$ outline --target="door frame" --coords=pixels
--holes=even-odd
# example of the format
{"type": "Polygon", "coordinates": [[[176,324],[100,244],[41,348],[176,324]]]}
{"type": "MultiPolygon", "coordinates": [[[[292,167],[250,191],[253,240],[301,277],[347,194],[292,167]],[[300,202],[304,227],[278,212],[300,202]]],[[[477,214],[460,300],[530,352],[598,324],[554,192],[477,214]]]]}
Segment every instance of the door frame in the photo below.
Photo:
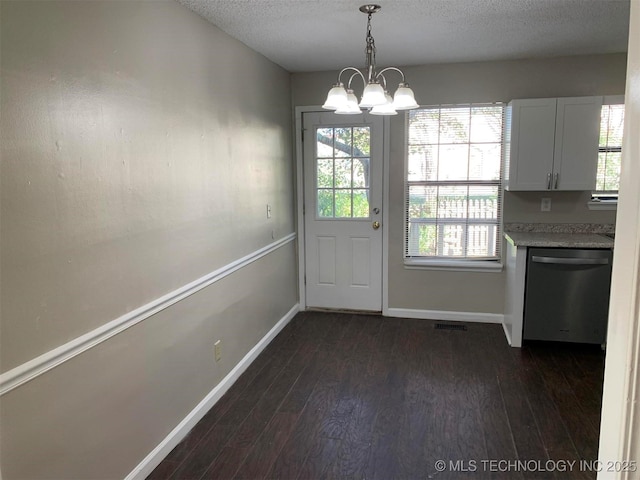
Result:
{"type": "MultiPolygon", "coordinates": [[[[298,291],[300,310],[307,310],[305,276],[306,272],[305,253],[305,245],[306,235],[303,209],[304,205],[304,161],[303,130],[303,114],[314,112],[328,112],[320,106],[295,106],[295,141],[296,209],[297,250],[298,272],[298,291]]],[[[388,240],[389,232],[388,227],[389,219],[387,210],[389,202],[389,180],[388,176],[389,166],[389,152],[390,124],[389,117],[384,116],[383,121],[382,182],[382,290],[382,315],[388,315],[388,240]]]]}
{"type": "Polygon", "coordinates": [[[630,2],[630,23],[625,92],[625,120],[623,142],[622,167],[625,175],[621,177],[617,212],[607,346],[605,366],[598,458],[604,468],[598,472],[597,480],[630,479],[637,473],[626,471],[606,471],[608,461],[635,461],[638,469],[640,458],[640,407],[637,402],[640,394],[640,251],[638,244],[640,237],[640,188],[635,180],[640,174],[640,141],[630,135],[640,124],[640,46],[640,2],[630,2]]]}

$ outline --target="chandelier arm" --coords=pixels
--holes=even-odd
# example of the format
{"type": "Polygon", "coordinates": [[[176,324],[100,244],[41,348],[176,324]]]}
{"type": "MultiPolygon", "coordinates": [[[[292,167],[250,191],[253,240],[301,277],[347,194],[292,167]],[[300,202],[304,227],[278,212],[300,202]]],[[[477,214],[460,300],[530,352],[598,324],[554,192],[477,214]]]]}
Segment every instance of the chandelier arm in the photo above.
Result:
{"type": "Polygon", "coordinates": [[[398,72],[402,77],[402,83],[405,83],[405,76],[404,74],[399,68],[395,67],[387,67],[383,69],[377,74],[376,78],[382,76],[383,73],[390,70],[398,72]]]}
{"type": "Polygon", "coordinates": [[[357,69],[355,74],[354,72],[350,77],[347,86],[348,89],[351,89],[351,85],[353,78],[357,77],[359,75],[361,79],[362,79],[365,86],[366,86],[365,80],[363,74],[358,70],[357,69]]]}
{"type": "Polygon", "coordinates": [[[351,76],[348,82],[348,87],[349,87],[354,76],[359,75],[362,79],[365,85],[366,85],[366,81],[364,76],[359,69],[349,66],[351,67],[346,67],[341,70],[338,75],[338,83],[340,83],[342,74],[347,71],[351,71],[356,72],[351,75],[351,76]]]}
{"type": "Polygon", "coordinates": [[[384,70],[381,71],[381,72],[377,74],[376,79],[377,82],[379,77],[382,81],[381,83],[384,90],[387,91],[386,78],[383,74],[384,70]]]}

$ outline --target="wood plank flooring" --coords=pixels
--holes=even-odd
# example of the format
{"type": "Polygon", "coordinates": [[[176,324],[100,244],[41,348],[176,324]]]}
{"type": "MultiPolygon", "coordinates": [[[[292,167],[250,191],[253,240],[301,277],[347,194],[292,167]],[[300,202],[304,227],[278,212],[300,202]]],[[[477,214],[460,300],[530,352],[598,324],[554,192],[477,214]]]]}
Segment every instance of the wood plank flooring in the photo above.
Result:
{"type": "Polygon", "coordinates": [[[597,455],[604,362],[604,353],[596,346],[538,343],[516,350],[507,345],[501,326],[469,323],[466,331],[434,329],[435,321],[387,318],[379,316],[302,312],[282,331],[211,410],[153,472],[148,479],[430,479],[593,479],[597,476],[579,461],[595,461],[597,455]],[[439,472],[435,461],[443,459],[445,468],[439,472]]]}

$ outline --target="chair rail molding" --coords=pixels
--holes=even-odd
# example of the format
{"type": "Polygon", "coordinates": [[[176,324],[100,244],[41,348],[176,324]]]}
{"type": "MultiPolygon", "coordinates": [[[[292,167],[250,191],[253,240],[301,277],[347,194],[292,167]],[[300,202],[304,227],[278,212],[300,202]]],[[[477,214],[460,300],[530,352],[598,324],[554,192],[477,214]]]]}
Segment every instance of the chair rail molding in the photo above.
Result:
{"type": "Polygon", "coordinates": [[[154,300],[128,313],[39,356],[20,365],[0,375],[0,396],[1,396],[103,342],[159,312],[207,287],[278,249],[296,239],[295,231],[253,252],[154,300]]]}

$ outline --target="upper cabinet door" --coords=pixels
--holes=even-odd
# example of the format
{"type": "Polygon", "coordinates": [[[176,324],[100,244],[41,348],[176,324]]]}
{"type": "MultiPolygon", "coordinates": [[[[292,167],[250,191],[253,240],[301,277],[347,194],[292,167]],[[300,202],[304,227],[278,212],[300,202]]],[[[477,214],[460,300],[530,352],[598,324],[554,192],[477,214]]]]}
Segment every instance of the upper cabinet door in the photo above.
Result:
{"type": "Polygon", "coordinates": [[[509,155],[506,168],[507,173],[505,187],[509,190],[533,191],[540,190],[546,190],[550,181],[549,175],[553,168],[554,146],[556,115],[556,98],[549,99],[538,99],[514,100],[510,103],[511,111],[511,123],[509,155]]]}
{"type": "Polygon", "coordinates": [[[577,190],[583,191],[595,189],[602,97],[578,97],[541,99],[514,100],[510,103],[511,115],[510,132],[506,135],[507,141],[505,163],[505,188],[512,191],[577,190]]]}
{"type": "Polygon", "coordinates": [[[598,154],[599,134],[602,103],[602,97],[577,97],[573,98],[557,98],[556,135],[554,157],[554,188],[558,190],[591,190],[595,189],[598,154]]]}

